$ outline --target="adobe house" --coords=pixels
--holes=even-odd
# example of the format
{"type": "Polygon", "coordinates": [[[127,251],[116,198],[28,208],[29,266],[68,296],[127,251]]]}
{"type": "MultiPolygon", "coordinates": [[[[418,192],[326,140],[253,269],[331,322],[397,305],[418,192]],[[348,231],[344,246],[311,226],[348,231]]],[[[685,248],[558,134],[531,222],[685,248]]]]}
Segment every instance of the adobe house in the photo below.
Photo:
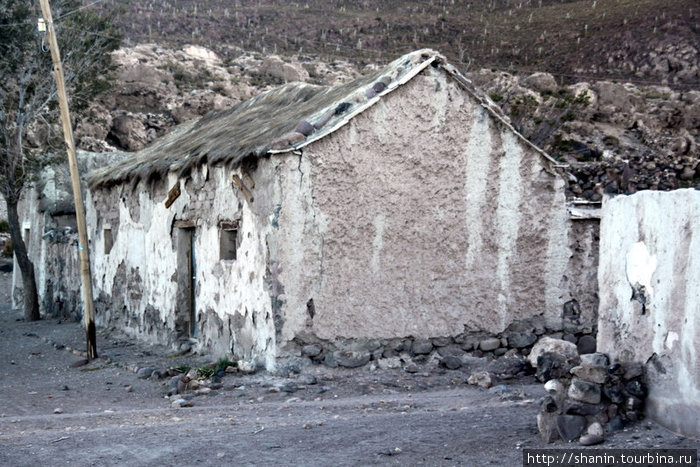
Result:
{"type": "Polygon", "coordinates": [[[596,259],[592,229],[575,236],[564,195],[565,182],[555,161],[516,132],[488,99],[480,95],[467,79],[434,50],[421,50],[405,55],[379,71],[337,88],[291,83],[226,110],[183,124],[134,156],[91,174],[86,201],[98,325],[118,326],[136,337],[175,344],[187,339],[215,355],[232,355],[273,370],[279,358],[294,357],[312,343],[324,354],[340,348],[380,352],[399,338],[440,338],[452,342],[519,329],[562,330],[573,318],[580,327],[596,325],[596,269],[583,270],[596,259]]]}

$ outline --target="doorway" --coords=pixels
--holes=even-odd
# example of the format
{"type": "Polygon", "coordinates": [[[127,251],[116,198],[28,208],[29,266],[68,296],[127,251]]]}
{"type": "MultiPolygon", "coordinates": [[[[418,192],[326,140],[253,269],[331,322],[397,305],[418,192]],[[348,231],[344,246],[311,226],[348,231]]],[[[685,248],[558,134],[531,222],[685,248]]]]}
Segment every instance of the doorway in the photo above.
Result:
{"type": "Polygon", "coordinates": [[[196,275],[197,269],[195,244],[196,242],[195,227],[188,222],[177,227],[177,305],[176,328],[178,334],[184,337],[197,337],[196,304],[196,275]]]}

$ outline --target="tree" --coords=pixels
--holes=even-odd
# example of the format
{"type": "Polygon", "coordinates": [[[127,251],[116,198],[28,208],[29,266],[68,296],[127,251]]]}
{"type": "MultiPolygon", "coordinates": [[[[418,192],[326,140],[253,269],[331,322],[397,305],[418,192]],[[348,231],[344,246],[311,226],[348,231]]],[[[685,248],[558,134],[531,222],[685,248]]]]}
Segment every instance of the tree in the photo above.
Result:
{"type": "MultiPolygon", "coordinates": [[[[26,245],[22,237],[17,207],[24,189],[32,183],[41,167],[64,155],[58,118],[57,94],[50,55],[36,22],[41,16],[37,2],[22,0],[0,0],[0,109],[0,190],[6,202],[11,239],[15,255],[22,277],[24,292],[24,317],[29,321],[39,319],[39,309],[34,267],[28,256],[26,245]]],[[[101,15],[92,9],[84,8],[79,0],[57,0],[52,6],[56,30],[63,57],[64,75],[73,110],[84,109],[93,95],[109,86],[107,73],[110,68],[109,52],[119,47],[120,35],[112,27],[108,17],[101,15]]]]}

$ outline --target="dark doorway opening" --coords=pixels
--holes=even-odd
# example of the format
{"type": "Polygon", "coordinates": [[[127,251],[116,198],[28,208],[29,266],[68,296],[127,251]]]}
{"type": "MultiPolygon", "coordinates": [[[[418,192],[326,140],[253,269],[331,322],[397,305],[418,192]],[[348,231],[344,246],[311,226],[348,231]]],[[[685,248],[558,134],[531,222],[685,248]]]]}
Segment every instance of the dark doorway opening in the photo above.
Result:
{"type": "Polygon", "coordinates": [[[183,225],[178,226],[176,231],[177,239],[177,301],[178,307],[176,321],[176,327],[179,334],[189,337],[197,337],[196,304],[196,255],[195,246],[196,238],[194,226],[190,226],[188,222],[183,225]]]}

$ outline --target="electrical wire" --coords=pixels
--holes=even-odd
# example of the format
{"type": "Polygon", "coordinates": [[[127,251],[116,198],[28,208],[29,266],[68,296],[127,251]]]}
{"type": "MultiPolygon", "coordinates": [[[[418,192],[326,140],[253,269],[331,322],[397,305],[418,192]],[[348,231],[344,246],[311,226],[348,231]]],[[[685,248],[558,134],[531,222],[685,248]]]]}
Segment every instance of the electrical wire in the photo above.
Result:
{"type": "MultiPolygon", "coordinates": [[[[55,18],[54,19],[54,23],[78,12],[105,1],[106,0],[96,0],[88,4],[75,9],[69,11],[55,18]]],[[[27,21],[7,24],[0,24],[0,28],[5,28],[21,26],[29,25],[33,25],[36,23],[36,19],[31,21],[27,21]]]]}

